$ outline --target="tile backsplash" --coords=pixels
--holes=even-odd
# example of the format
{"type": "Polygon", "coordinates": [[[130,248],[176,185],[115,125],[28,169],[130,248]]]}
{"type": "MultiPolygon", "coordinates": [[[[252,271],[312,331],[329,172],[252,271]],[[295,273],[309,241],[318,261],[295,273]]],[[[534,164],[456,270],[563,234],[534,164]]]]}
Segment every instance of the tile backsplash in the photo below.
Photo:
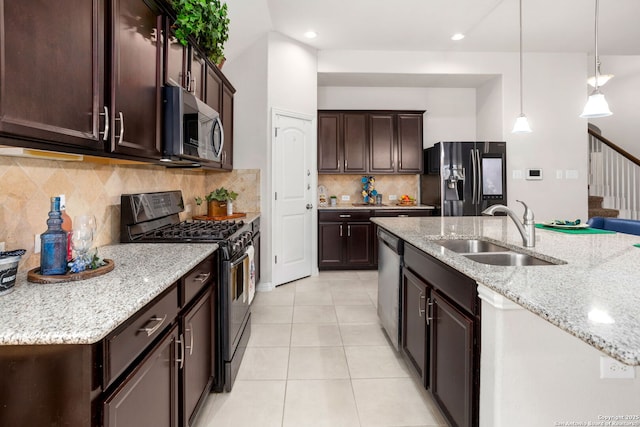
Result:
{"type": "MultiPolygon", "coordinates": [[[[343,174],[329,175],[320,174],[318,177],[318,185],[324,185],[327,190],[327,197],[334,195],[338,197],[338,204],[349,205],[353,203],[363,203],[363,198],[361,194],[362,188],[361,178],[366,175],[347,175],[343,174]],[[350,195],[350,201],[344,201],[341,200],[341,195],[350,195]]],[[[373,175],[375,178],[375,189],[383,195],[383,204],[393,205],[396,201],[389,201],[389,195],[395,195],[399,198],[404,194],[417,198],[419,187],[419,175],[373,175]]]]}
{"type": "Polygon", "coordinates": [[[20,272],[39,266],[40,254],[34,254],[34,236],[45,231],[50,197],[60,194],[66,194],[67,212],[71,217],[85,213],[95,214],[98,226],[94,247],[119,242],[120,212],[120,195],[125,193],[182,190],[185,208],[182,218],[187,219],[193,215],[206,214],[206,206],[195,206],[195,196],[203,196],[215,188],[223,186],[240,194],[234,204],[234,212],[258,212],[260,208],[260,170],[235,170],[231,172],[213,172],[189,169],[170,169],[153,165],[119,165],[85,162],[69,162],[0,156],[0,242],[5,242],[6,250],[21,249],[27,250],[20,263],[20,272]]]}

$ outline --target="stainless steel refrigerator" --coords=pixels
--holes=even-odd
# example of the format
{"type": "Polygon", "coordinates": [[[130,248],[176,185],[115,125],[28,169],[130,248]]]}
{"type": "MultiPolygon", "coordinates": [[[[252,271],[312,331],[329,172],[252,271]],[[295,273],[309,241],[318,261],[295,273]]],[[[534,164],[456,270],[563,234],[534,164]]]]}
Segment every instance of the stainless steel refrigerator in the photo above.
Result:
{"type": "Polygon", "coordinates": [[[421,176],[421,204],[438,206],[442,216],[476,216],[489,206],[495,204],[507,204],[506,171],[506,142],[439,142],[432,147],[424,150],[424,172],[421,176]]]}

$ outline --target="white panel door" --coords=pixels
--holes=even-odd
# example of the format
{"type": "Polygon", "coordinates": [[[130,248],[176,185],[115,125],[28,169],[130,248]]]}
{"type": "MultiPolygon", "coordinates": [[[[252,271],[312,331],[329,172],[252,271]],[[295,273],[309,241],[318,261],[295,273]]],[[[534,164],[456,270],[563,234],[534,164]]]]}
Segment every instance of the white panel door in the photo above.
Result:
{"type": "Polygon", "coordinates": [[[312,257],[312,221],[310,151],[312,147],[312,121],[277,113],[274,117],[275,136],[273,153],[274,199],[274,263],[273,276],[274,286],[311,275],[312,257]]]}

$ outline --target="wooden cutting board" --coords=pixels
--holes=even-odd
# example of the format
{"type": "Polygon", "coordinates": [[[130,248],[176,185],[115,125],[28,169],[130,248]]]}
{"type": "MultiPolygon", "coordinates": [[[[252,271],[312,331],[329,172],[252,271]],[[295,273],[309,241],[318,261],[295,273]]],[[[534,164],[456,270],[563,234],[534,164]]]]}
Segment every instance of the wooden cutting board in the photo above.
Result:
{"type": "Polygon", "coordinates": [[[193,216],[194,221],[195,220],[216,221],[220,221],[241,218],[246,217],[246,213],[235,213],[231,215],[217,216],[213,216],[199,215],[193,216]]]}

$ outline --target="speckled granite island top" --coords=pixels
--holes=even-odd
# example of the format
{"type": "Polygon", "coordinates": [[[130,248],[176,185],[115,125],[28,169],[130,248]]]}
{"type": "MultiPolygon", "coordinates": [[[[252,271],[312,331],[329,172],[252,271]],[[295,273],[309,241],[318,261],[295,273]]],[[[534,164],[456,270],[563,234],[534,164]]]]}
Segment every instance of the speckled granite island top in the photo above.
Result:
{"type": "Polygon", "coordinates": [[[518,304],[607,354],[627,364],[640,366],[640,249],[632,245],[640,242],[640,236],[621,234],[570,234],[537,229],[535,248],[524,250],[522,240],[513,222],[509,218],[480,217],[417,217],[413,218],[371,218],[374,222],[411,244],[518,304]],[[550,257],[567,262],[562,265],[513,267],[504,267],[476,263],[431,241],[438,239],[474,238],[479,237],[500,242],[517,250],[544,258],[550,257]],[[614,323],[600,323],[594,313],[608,314],[614,323]]]}
{"type": "Polygon", "coordinates": [[[102,276],[86,280],[56,284],[38,284],[27,282],[25,273],[19,274],[14,291],[0,297],[0,345],[37,344],[91,344],[99,341],[217,249],[217,244],[125,244],[101,247],[98,253],[104,258],[113,259],[115,264],[114,270],[102,276]]]}

